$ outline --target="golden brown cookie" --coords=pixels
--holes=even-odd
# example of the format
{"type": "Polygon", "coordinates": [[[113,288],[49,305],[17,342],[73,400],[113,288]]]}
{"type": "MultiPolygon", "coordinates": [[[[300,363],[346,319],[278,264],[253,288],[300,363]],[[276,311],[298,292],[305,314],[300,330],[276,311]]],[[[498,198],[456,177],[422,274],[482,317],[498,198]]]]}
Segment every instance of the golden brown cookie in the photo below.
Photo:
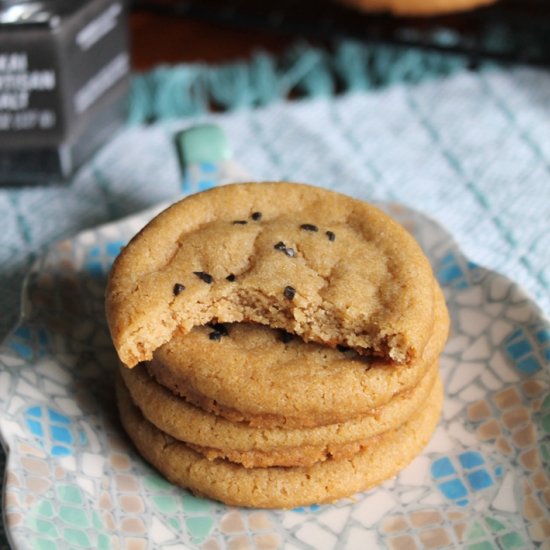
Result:
{"type": "Polygon", "coordinates": [[[352,457],[339,460],[332,459],[307,467],[277,467],[248,469],[223,459],[209,460],[186,445],[165,434],[145,419],[133,402],[124,384],[120,380],[117,389],[119,410],[123,426],[143,457],[155,467],[169,480],[198,494],[236,506],[275,508],[289,508],[302,505],[329,502],[366,490],[393,476],[409,463],[422,449],[429,440],[437,424],[442,404],[442,385],[438,380],[424,406],[407,422],[395,430],[389,431],[373,438],[370,444],[352,457]]]}
{"type": "Polygon", "coordinates": [[[199,327],[184,335],[178,335],[155,352],[153,361],[148,364],[148,370],[158,382],[197,406],[235,422],[248,422],[251,426],[301,428],[344,422],[368,413],[371,409],[384,405],[396,394],[413,388],[437,360],[445,344],[449,326],[448,314],[440,288],[436,287],[436,305],[434,331],[421,357],[410,365],[388,366],[387,362],[363,358],[351,351],[344,352],[288,337],[279,331],[257,325],[245,324],[224,325],[221,335],[215,339],[210,338],[213,333],[220,333],[221,327],[199,327]]]}
{"type": "Polygon", "coordinates": [[[438,372],[438,366],[436,362],[416,387],[393,397],[386,405],[370,411],[367,415],[352,421],[309,429],[276,429],[254,428],[244,423],[232,422],[203,411],[174,395],[152,379],[142,365],[132,369],[121,366],[119,371],[135,405],[139,408],[144,417],[162,431],[187,444],[209,458],[225,458],[249,468],[253,467],[310,465],[331,458],[345,458],[357,453],[374,436],[397,427],[407,420],[429,396],[438,372]]]}
{"type": "Polygon", "coordinates": [[[494,3],[497,0],[339,0],[340,2],[354,7],[367,12],[390,12],[395,15],[406,16],[433,16],[456,12],[466,11],[494,3]]]}
{"type": "Polygon", "coordinates": [[[148,224],[121,252],[112,269],[106,295],[107,318],[115,347],[122,362],[131,367],[141,361],[151,359],[154,350],[170,340],[177,330],[184,333],[210,322],[253,322],[280,328],[299,335],[306,341],[314,341],[334,347],[338,344],[349,346],[362,354],[374,354],[397,363],[408,363],[420,357],[432,331],[433,317],[433,277],[430,265],[417,243],[406,230],[374,206],[321,188],[291,183],[249,183],[224,186],[191,196],[170,207],[148,224]]]}

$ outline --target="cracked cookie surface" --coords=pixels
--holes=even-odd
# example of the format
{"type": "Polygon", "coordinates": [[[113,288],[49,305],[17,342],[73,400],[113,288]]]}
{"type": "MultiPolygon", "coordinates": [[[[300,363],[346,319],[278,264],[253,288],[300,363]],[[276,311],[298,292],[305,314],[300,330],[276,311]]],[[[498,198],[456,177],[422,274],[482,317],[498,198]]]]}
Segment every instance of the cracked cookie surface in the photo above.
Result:
{"type": "Polygon", "coordinates": [[[149,223],[123,250],[115,262],[109,279],[106,297],[106,313],[113,341],[121,361],[129,367],[151,358],[155,349],[169,341],[176,331],[185,332],[209,322],[253,322],[272,326],[300,335],[304,340],[318,342],[329,346],[346,345],[360,353],[380,356],[397,363],[408,363],[420,357],[430,335],[433,321],[433,277],[430,265],[418,245],[406,230],[374,206],[334,192],[306,185],[287,183],[249,183],[224,186],[191,196],[170,207],[149,223]]]}

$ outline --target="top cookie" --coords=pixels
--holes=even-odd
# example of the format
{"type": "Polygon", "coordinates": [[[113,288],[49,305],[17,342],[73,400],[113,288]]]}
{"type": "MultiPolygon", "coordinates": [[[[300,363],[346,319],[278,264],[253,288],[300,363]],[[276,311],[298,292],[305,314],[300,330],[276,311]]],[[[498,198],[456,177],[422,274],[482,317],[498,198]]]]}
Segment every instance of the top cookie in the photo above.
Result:
{"type": "Polygon", "coordinates": [[[151,358],[154,350],[170,340],[176,330],[185,332],[214,320],[220,322],[254,322],[284,329],[299,335],[306,341],[314,341],[331,346],[345,345],[363,354],[374,354],[402,364],[419,357],[430,336],[434,316],[433,277],[429,263],[418,245],[406,230],[374,206],[334,192],[306,185],[289,183],[250,183],[224,186],[191,196],[175,204],[153,219],[121,252],[112,269],[106,293],[106,313],[114,344],[121,361],[130,367],[151,358]]]}

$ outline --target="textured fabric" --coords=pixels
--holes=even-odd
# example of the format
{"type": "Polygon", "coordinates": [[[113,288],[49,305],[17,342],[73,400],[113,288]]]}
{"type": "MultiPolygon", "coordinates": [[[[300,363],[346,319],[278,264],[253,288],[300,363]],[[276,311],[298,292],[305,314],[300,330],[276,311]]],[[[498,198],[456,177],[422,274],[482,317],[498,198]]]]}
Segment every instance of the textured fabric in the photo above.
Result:
{"type": "Polygon", "coordinates": [[[397,46],[365,44],[347,40],[335,44],[332,50],[314,48],[305,44],[298,44],[283,55],[276,58],[261,52],[254,55],[249,62],[235,62],[220,67],[197,64],[169,68],[161,66],[149,72],[133,77],[132,98],[129,118],[133,123],[162,118],[171,118],[195,115],[207,111],[212,104],[230,110],[262,106],[289,95],[298,96],[325,96],[333,94],[336,89],[348,91],[368,90],[385,86],[398,82],[411,83],[453,73],[464,68],[469,63],[465,56],[434,51],[402,48],[397,46]]]}
{"type": "Polygon", "coordinates": [[[0,255],[3,283],[0,288],[1,332],[5,333],[16,320],[22,277],[41,247],[86,228],[138,211],[159,202],[178,197],[180,176],[172,135],[175,131],[200,120],[216,121],[224,128],[234,150],[234,159],[258,179],[285,179],[315,183],[370,200],[402,202],[434,217],[454,235],[472,260],[510,276],[532,295],[548,315],[550,306],[550,74],[525,68],[507,71],[461,72],[448,78],[415,85],[398,84],[373,93],[349,93],[334,99],[320,97],[292,103],[279,101],[260,109],[168,121],[130,127],[117,135],[77,175],[69,186],[0,191],[0,255]]]}

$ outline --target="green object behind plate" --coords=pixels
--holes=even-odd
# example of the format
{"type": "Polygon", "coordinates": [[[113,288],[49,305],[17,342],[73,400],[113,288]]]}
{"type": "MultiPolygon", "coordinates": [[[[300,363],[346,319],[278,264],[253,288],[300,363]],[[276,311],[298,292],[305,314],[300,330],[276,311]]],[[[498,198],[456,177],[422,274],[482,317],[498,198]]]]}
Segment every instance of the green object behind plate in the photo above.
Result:
{"type": "Polygon", "coordinates": [[[179,158],[183,169],[195,164],[201,164],[206,163],[217,164],[230,158],[230,150],[228,142],[222,130],[219,126],[211,124],[205,124],[201,125],[197,125],[177,133],[175,137],[176,146],[178,151],[179,158]]]}

